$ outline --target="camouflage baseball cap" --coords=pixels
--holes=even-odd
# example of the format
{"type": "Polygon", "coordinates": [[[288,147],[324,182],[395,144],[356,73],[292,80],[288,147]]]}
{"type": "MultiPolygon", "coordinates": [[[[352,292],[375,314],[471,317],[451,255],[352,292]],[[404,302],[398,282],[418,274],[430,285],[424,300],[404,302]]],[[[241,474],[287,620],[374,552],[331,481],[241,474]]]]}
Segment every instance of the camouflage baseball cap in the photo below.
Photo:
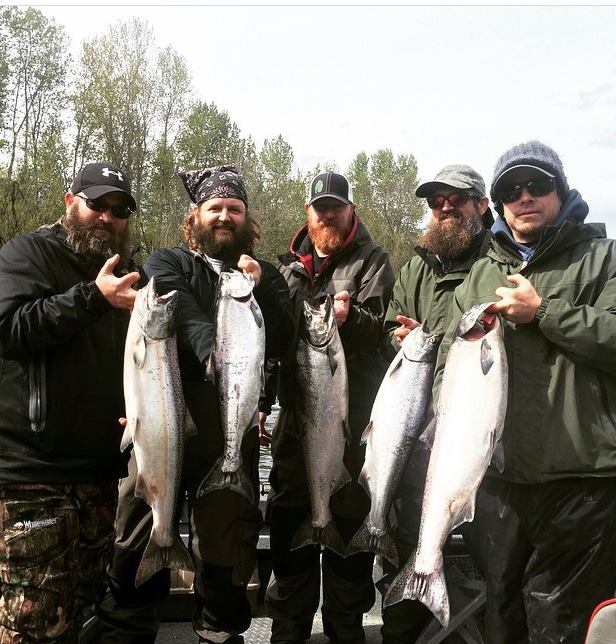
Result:
{"type": "Polygon", "coordinates": [[[437,190],[447,187],[466,190],[472,190],[482,197],[486,195],[486,191],[485,184],[482,178],[474,169],[467,165],[460,165],[459,164],[446,166],[438,172],[434,180],[420,184],[416,190],[415,194],[419,197],[428,197],[434,194],[437,190]]]}

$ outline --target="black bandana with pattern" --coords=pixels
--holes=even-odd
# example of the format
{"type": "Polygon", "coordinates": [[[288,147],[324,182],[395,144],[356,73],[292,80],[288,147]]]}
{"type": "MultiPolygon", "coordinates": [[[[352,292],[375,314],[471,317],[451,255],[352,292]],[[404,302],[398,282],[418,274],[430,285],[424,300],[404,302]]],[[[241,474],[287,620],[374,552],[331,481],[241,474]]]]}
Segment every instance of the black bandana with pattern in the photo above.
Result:
{"type": "Polygon", "coordinates": [[[234,165],[229,164],[193,171],[181,171],[179,175],[192,201],[197,204],[209,199],[220,198],[233,198],[240,199],[248,206],[247,194],[243,178],[238,169],[234,165]]]}

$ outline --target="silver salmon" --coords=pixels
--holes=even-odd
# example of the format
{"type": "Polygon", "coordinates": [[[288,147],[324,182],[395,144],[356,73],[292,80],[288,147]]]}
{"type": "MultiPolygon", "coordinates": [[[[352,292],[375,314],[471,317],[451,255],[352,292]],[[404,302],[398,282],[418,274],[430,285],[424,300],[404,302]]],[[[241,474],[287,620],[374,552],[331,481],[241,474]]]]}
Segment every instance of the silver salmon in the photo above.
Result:
{"type": "Polygon", "coordinates": [[[391,529],[388,518],[393,499],[410,454],[422,430],[427,404],[430,398],[436,354],[442,335],[428,334],[423,324],[414,329],[405,337],[397,354],[392,361],[385,375],[373,404],[370,420],[362,438],[367,444],[364,464],[359,479],[371,499],[370,511],[364,522],[347,547],[347,554],[362,551],[371,551],[384,557],[398,567],[398,553],[391,535],[391,529]]]}
{"type": "Polygon", "coordinates": [[[508,368],[503,336],[503,324],[499,316],[485,313],[491,302],[473,306],[461,318],[447,356],[437,410],[436,431],[427,473],[417,549],[392,583],[385,597],[384,607],[405,599],[418,599],[428,607],[444,627],[449,623],[449,601],[444,572],[442,549],[450,532],[464,522],[471,522],[474,517],[476,492],[492,459],[502,471],[502,445],[499,441],[502,435],[507,404],[508,368]]]}
{"type": "Polygon", "coordinates": [[[155,281],[153,276],[146,286],[138,291],[127,332],[124,361],[124,386],[127,422],[121,445],[123,451],[132,443],[137,467],[135,495],[142,498],[152,509],[153,523],[149,540],[136,574],[135,586],[139,586],[156,572],[164,567],[193,570],[191,556],[180,538],[177,525],[174,520],[183,460],[185,418],[186,411],[178,362],[176,338],[173,319],[177,298],[176,290],[159,297],[156,292],[155,281]]]}
{"type": "Polygon", "coordinates": [[[298,436],[301,440],[311,504],[311,515],[299,529],[291,544],[292,549],[319,543],[340,554],[344,554],[344,543],[333,520],[329,506],[330,496],[352,479],[343,462],[346,440],[349,435],[348,422],[348,382],[345,355],[334,316],[333,299],[329,295],[326,302],[317,308],[305,302],[301,329],[297,347],[297,371],[296,422],[298,436]]]}
{"type": "Polygon", "coordinates": [[[221,272],[219,280],[216,307],[216,325],[214,345],[208,370],[209,377],[215,382],[219,404],[221,422],[224,438],[224,448],[223,453],[199,487],[198,497],[213,490],[228,488],[246,497],[253,503],[255,496],[253,486],[240,468],[242,462],[241,451],[242,439],[247,432],[258,424],[258,405],[263,383],[265,347],[265,329],[263,315],[253,293],[254,280],[243,272],[235,270],[231,272],[221,272]]]}

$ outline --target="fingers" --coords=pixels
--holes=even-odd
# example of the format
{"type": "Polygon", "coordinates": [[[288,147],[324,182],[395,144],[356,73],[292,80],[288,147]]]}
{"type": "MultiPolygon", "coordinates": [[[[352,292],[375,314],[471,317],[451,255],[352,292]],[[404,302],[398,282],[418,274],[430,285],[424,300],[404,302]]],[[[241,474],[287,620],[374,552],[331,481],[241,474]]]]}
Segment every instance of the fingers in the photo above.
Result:
{"type": "Polygon", "coordinates": [[[116,253],[113,256],[106,260],[104,264],[99,273],[108,274],[112,274],[114,270],[120,259],[120,255],[116,253]]]}
{"type": "Polygon", "coordinates": [[[410,331],[420,325],[418,321],[412,318],[402,315],[397,315],[395,319],[397,322],[405,327],[410,331]]]}
{"type": "Polygon", "coordinates": [[[349,302],[350,300],[350,295],[348,291],[344,290],[339,292],[334,295],[334,301],[343,302],[349,302]]]}
{"type": "Polygon", "coordinates": [[[259,264],[255,259],[250,256],[246,254],[242,254],[239,259],[237,264],[238,268],[248,275],[252,277],[256,286],[260,283],[262,275],[261,268],[259,264]]]}

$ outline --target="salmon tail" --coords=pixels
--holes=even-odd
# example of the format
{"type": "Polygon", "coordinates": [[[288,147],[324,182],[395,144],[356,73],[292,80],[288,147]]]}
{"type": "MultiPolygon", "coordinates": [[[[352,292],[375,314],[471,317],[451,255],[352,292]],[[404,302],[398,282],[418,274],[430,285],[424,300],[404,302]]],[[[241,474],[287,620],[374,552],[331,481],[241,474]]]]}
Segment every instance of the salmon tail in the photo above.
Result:
{"type": "Polygon", "coordinates": [[[383,608],[407,599],[416,599],[422,602],[436,617],[443,627],[448,627],[450,612],[448,594],[445,580],[443,562],[441,556],[438,568],[435,572],[428,574],[419,573],[415,571],[415,552],[390,585],[383,601],[383,608]]]}
{"type": "Polygon", "coordinates": [[[311,520],[311,516],[309,516],[300,527],[294,537],[290,547],[291,551],[307,545],[321,545],[328,548],[341,556],[346,556],[344,542],[332,518],[323,528],[313,526],[311,520]]]}
{"type": "Polygon", "coordinates": [[[220,457],[200,485],[197,491],[197,499],[214,490],[229,489],[242,495],[248,499],[251,504],[254,504],[255,493],[252,485],[240,467],[234,472],[223,472],[222,467],[223,459],[220,457]]]}
{"type": "Polygon", "coordinates": [[[175,535],[172,545],[168,547],[162,547],[157,544],[151,536],[144,552],[135,577],[135,587],[137,588],[145,582],[156,573],[164,568],[189,570],[194,571],[194,567],[190,553],[186,547],[178,534],[175,535]]]}
{"type": "Polygon", "coordinates": [[[372,552],[385,558],[397,568],[399,564],[399,559],[397,549],[393,540],[389,528],[385,533],[380,536],[371,533],[365,521],[360,528],[355,534],[346,548],[346,556],[358,552],[372,552]]]}

